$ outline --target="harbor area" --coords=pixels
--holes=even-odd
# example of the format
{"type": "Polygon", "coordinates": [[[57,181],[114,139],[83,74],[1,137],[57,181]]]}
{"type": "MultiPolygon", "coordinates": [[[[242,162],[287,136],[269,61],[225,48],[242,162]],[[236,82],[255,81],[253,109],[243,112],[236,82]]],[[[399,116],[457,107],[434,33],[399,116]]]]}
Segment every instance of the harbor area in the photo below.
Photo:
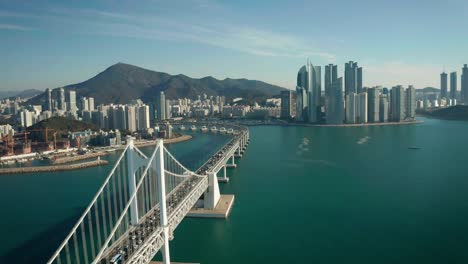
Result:
{"type": "Polygon", "coordinates": [[[229,215],[235,199],[235,195],[229,194],[222,194],[215,209],[194,208],[190,210],[190,211],[187,215],[187,217],[199,218],[227,218],[229,215]]]}

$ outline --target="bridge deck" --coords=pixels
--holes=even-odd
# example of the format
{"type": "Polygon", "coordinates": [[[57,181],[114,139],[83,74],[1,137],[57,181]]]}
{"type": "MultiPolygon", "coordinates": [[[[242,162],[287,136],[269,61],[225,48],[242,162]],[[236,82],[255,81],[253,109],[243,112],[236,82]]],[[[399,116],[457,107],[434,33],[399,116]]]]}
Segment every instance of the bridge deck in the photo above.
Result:
{"type": "MultiPolygon", "coordinates": [[[[119,253],[122,255],[122,263],[147,263],[148,258],[157,252],[162,245],[162,228],[159,221],[159,206],[157,205],[149,212],[141,218],[138,225],[131,227],[116,241],[107,249],[100,263],[108,263],[113,256],[119,253]]],[[[190,176],[186,179],[175,189],[171,193],[167,195],[167,211],[169,218],[170,234],[185,216],[225,218],[229,215],[234,199],[234,195],[222,195],[215,209],[213,210],[198,209],[190,211],[208,187],[208,178],[190,176]]],[[[212,171],[216,172],[219,171],[240,146],[240,140],[234,137],[233,140],[229,142],[196,171],[197,174],[204,175],[208,172],[212,171]]]]}

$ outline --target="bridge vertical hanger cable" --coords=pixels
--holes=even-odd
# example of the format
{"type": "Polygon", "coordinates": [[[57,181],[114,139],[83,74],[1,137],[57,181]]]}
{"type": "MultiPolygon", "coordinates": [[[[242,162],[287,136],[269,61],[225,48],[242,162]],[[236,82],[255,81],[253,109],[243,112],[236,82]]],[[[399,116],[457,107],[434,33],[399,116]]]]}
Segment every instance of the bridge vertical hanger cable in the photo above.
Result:
{"type": "Polygon", "coordinates": [[[86,223],[83,221],[80,226],[81,232],[81,236],[83,248],[83,257],[86,264],[88,261],[88,257],[86,239],[84,223],[86,223]]]}
{"type": "Polygon", "coordinates": [[[118,200],[118,210],[119,214],[121,213],[123,209],[122,200],[122,192],[123,194],[122,186],[122,182],[121,184],[123,174],[122,172],[123,166],[119,166],[119,168],[117,171],[117,192],[115,195],[117,196],[118,200]]]}
{"type": "MultiPolygon", "coordinates": [[[[88,214],[88,231],[90,235],[90,238],[91,258],[94,258],[95,254],[95,248],[94,239],[95,241],[93,229],[92,218],[91,214],[92,213],[88,214]]],[[[89,211],[92,212],[92,211],[93,210],[89,211]]]]}
{"type": "Polygon", "coordinates": [[[113,192],[112,190],[113,203],[114,219],[117,219],[120,215],[117,208],[118,204],[117,203],[117,198],[118,192],[116,188],[116,182],[119,175],[119,170],[117,170],[116,173],[115,177],[113,177],[112,182],[112,186],[113,192]]]}
{"type": "Polygon", "coordinates": [[[109,228],[112,228],[113,224],[113,221],[111,207],[112,209],[111,205],[110,188],[110,184],[108,184],[106,189],[107,197],[107,208],[109,224],[109,228]]]}
{"type": "Polygon", "coordinates": [[[96,231],[97,235],[98,249],[101,245],[101,236],[100,221],[98,213],[98,204],[97,202],[94,206],[95,215],[96,231]]]}
{"type": "Polygon", "coordinates": [[[70,264],[71,262],[71,258],[70,254],[69,243],[67,242],[65,247],[66,255],[67,264],[70,264]]]}
{"type": "Polygon", "coordinates": [[[104,241],[107,236],[107,221],[105,209],[104,195],[102,195],[100,196],[101,204],[101,213],[103,225],[104,241]]]}
{"type": "Polygon", "coordinates": [[[75,253],[75,260],[77,264],[80,264],[80,256],[78,248],[77,233],[74,233],[73,236],[74,247],[75,253]]]}

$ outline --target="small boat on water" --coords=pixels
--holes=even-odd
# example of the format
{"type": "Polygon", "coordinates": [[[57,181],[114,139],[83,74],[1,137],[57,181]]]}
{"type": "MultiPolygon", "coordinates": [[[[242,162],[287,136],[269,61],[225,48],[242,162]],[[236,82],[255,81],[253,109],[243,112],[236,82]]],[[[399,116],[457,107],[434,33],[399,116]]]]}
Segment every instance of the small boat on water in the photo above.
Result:
{"type": "Polygon", "coordinates": [[[227,131],[228,134],[233,134],[234,132],[235,131],[231,128],[230,127],[227,131]]]}
{"type": "Polygon", "coordinates": [[[422,149],[420,147],[414,146],[409,146],[408,149],[417,150],[422,149]]]}
{"type": "Polygon", "coordinates": [[[207,132],[208,130],[208,129],[205,125],[201,127],[201,131],[203,132],[207,132]]]}
{"type": "Polygon", "coordinates": [[[210,129],[212,133],[216,133],[218,131],[216,127],[217,126],[212,126],[210,129]]]}
{"type": "Polygon", "coordinates": [[[193,131],[196,131],[196,126],[194,125],[192,125],[190,129],[193,131]]]}
{"type": "Polygon", "coordinates": [[[183,125],[182,125],[178,128],[182,131],[186,130],[186,127],[183,125]]]}
{"type": "Polygon", "coordinates": [[[226,128],[222,127],[219,129],[220,134],[221,133],[226,133],[227,132],[226,128]]]}

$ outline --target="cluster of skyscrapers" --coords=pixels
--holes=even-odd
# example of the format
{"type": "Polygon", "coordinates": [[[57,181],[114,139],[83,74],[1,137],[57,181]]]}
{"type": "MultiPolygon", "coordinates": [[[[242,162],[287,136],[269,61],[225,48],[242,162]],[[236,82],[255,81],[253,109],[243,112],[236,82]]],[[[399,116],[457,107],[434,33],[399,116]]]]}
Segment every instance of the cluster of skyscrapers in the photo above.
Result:
{"type": "Polygon", "coordinates": [[[306,65],[300,68],[297,77],[296,93],[287,90],[281,94],[282,104],[282,118],[293,118],[297,121],[312,123],[343,124],[350,124],[411,121],[415,119],[416,102],[415,89],[410,85],[406,90],[401,86],[396,86],[389,90],[378,86],[373,88],[363,87],[363,71],[357,62],[351,61],[345,64],[344,79],[338,76],[338,66],[331,64],[325,66],[324,77],[324,89],[322,93],[322,81],[321,66],[315,66],[308,61],[306,65]]]}
{"type": "Polygon", "coordinates": [[[81,97],[78,104],[76,98],[76,91],[72,90],[68,90],[66,93],[64,88],[60,88],[54,93],[50,88],[46,88],[46,94],[45,111],[49,111],[52,113],[59,112],[64,113],[68,113],[76,117],[77,111],[88,111],[92,112],[95,108],[94,97],[81,97]]]}
{"type": "Polygon", "coordinates": [[[446,101],[447,106],[456,105],[458,98],[462,104],[468,105],[468,64],[464,64],[462,69],[461,80],[461,85],[460,96],[457,95],[458,85],[457,72],[455,71],[450,73],[450,91],[448,88],[448,74],[443,71],[440,75],[440,99],[446,101]]]}

